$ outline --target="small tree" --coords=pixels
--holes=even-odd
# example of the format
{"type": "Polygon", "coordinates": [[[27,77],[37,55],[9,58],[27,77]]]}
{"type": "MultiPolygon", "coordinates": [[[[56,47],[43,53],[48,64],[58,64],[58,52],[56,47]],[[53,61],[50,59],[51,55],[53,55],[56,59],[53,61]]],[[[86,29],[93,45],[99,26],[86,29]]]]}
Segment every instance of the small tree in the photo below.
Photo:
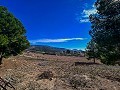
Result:
{"type": "Polygon", "coordinates": [[[11,55],[17,55],[27,48],[28,46],[29,48],[29,44],[28,40],[27,40],[25,35],[26,31],[21,22],[10,13],[7,9],[8,8],[6,8],[2,6],[0,6],[0,64],[2,64],[2,59],[10,56],[11,55]]]}
{"type": "Polygon", "coordinates": [[[70,54],[70,50],[66,50],[66,54],[70,54]]]}
{"type": "Polygon", "coordinates": [[[92,39],[88,44],[86,50],[86,54],[88,58],[89,59],[93,59],[94,61],[95,64],[96,59],[99,58],[98,49],[97,50],[97,45],[92,39]]]}

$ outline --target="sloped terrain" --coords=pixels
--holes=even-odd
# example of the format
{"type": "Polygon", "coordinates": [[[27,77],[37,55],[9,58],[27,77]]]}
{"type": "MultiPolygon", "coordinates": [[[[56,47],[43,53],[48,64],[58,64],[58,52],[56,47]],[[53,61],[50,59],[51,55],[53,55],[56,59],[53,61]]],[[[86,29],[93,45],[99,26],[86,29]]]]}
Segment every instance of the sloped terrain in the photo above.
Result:
{"type": "MultiPolygon", "coordinates": [[[[17,90],[120,90],[120,66],[107,66],[102,64],[97,61],[96,65],[91,62],[93,61],[88,61],[83,57],[76,57],[60,56],[48,55],[44,55],[32,53],[25,53],[22,55],[18,56],[9,58],[9,59],[4,60],[4,64],[0,66],[0,76],[5,80],[11,83],[16,89],[17,90]]],[[[9,88],[8,88],[8,90],[13,90],[9,88]]]]}

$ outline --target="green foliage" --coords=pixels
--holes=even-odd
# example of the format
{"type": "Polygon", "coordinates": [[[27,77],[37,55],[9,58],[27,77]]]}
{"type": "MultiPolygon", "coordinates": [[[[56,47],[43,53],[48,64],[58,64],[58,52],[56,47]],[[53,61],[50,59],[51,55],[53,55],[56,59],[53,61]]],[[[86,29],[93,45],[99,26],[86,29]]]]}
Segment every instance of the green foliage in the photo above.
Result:
{"type": "Polygon", "coordinates": [[[70,54],[70,50],[66,50],[66,53],[69,54],[70,54]]]}
{"type": "Polygon", "coordinates": [[[99,46],[98,49],[101,61],[106,64],[115,64],[116,61],[120,60],[120,26],[119,28],[120,22],[120,1],[118,0],[119,1],[113,0],[97,0],[97,2],[95,4],[97,11],[97,13],[93,15],[90,15],[90,20],[92,24],[92,30],[89,31],[91,32],[89,32],[92,37],[92,40],[99,46]]]}
{"type": "Polygon", "coordinates": [[[20,53],[28,47],[29,47],[29,43],[28,40],[27,40],[25,35],[26,31],[21,22],[10,13],[7,9],[8,8],[6,8],[2,6],[0,6],[0,54],[1,60],[4,56],[5,57],[12,55],[16,55],[20,53]]]}
{"type": "Polygon", "coordinates": [[[90,59],[94,59],[94,61],[95,63],[95,59],[98,59],[99,57],[98,46],[92,39],[88,44],[86,50],[86,54],[89,60],[90,59]]]}
{"type": "Polygon", "coordinates": [[[8,44],[8,37],[5,35],[0,35],[0,47],[5,46],[8,44]]]}

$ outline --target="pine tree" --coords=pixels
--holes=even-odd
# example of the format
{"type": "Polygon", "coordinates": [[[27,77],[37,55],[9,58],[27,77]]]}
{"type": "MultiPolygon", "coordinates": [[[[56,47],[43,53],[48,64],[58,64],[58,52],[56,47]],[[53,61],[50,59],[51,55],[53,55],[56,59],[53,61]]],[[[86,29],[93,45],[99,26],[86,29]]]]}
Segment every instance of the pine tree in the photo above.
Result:
{"type": "Polygon", "coordinates": [[[17,55],[27,48],[28,46],[29,48],[29,44],[28,40],[27,40],[25,35],[26,31],[21,22],[10,13],[7,9],[8,8],[6,8],[2,6],[0,6],[0,64],[2,64],[2,59],[8,57],[12,55],[17,55]]]}
{"type": "Polygon", "coordinates": [[[97,0],[95,4],[97,11],[97,13],[93,15],[90,15],[90,20],[92,24],[92,30],[89,31],[91,32],[89,32],[94,42],[98,44],[99,48],[98,51],[99,49],[100,58],[103,63],[108,64],[115,64],[116,61],[120,60],[120,25],[119,27],[120,23],[120,1],[118,0],[97,0]]]}
{"type": "Polygon", "coordinates": [[[99,57],[98,49],[98,46],[92,39],[88,44],[86,50],[86,55],[88,58],[87,57],[88,60],[93,59],[95,64],[96,59],[98,59],[99,57]]]}

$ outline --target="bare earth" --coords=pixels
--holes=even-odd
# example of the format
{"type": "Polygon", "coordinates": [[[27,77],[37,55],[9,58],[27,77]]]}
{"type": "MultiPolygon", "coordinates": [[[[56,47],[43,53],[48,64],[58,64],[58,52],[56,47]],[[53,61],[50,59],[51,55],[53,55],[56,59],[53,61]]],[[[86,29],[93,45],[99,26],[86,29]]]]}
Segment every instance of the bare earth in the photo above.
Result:
{"type": "MultiPolygon", "coordinates": [[[[96,64],[93,64],[92,61],[89,61],[84,58],[86,57],[78,57],[62,56],[46,55],[31,53],[23,53],[25,54],[14,57],[9,58],[4,60],[4,62],[0,67],[0,76],[4,79],[11,83],[16,89],[17,90],[120,90],[120,66],[108,66],[101,64],[98,60],[96,64]],[[45,71],[50,71],[53,73],[52,80],[43,78],[39,78],[39,76],[45,71]]],[[[13,90],[9,88],[8,88],[8,90],[13,90]]],[[[0,90],[2,90],[1,87],[0,90]]]]}

